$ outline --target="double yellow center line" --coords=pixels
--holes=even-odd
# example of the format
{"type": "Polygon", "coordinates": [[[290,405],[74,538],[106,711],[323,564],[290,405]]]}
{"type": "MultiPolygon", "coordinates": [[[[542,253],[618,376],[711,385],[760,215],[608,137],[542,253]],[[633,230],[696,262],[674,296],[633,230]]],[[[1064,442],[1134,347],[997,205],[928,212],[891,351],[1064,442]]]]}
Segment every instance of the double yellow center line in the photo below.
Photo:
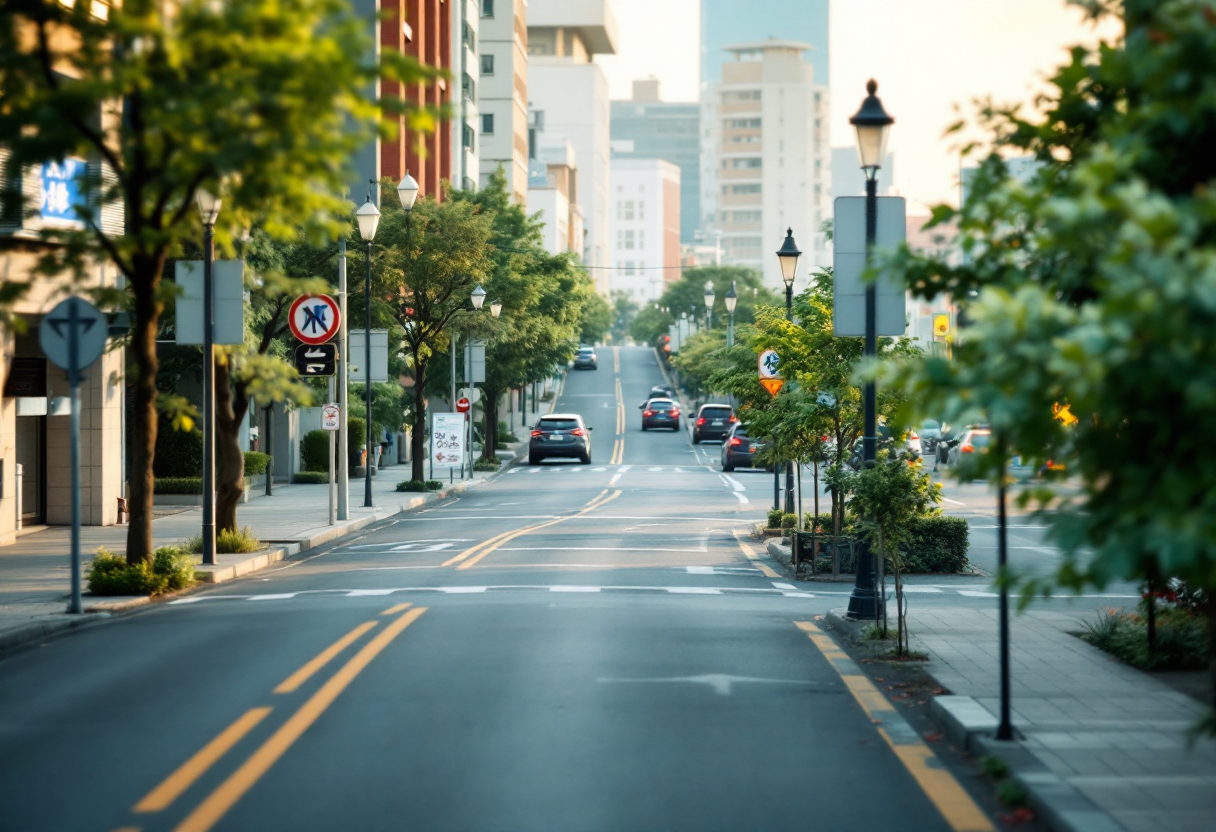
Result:
{"type": "Polygon", "coordinates": [[[623,462],[626,422],[626,416],[619,376],[615,381],[616,409],[616,418],[614,447],[610,463],[617,466],[623,462]]]}
{"type": "MultiPolygon", "coordinates": [[[[326,710],[355,678],[402,632],[427,611],[424,607],[413,608],[408,604],[399,604],[384,611],[383,616],[401,614],[369,641],[335,673],[234,772],[212,792],[175,828],[173,832],[209,832],[326,710]]],[[[252,708],[226,728],[132,807],[136,814],[149,814],[165,810],[190,788],[226,754],[261,723],[274,709],[270,706],[252,708]]],[[[344,650],[378,625],[378,620],[359,625],[304,665],[273,690],[277,694],[293,693],[344,650]]]]}
{"type": "Polygon", "coordinates": [[[442,564],[445,567],[455,565],[458,570],[470,569],[491,553],[504,544],[526,534],[561,523],[567,520],[584,515],[618,497],[622,491],[617,490],[610,493],[606,488],[583,508],[573,514],[519,529],[505,532],[467,549],[442,564]]]}

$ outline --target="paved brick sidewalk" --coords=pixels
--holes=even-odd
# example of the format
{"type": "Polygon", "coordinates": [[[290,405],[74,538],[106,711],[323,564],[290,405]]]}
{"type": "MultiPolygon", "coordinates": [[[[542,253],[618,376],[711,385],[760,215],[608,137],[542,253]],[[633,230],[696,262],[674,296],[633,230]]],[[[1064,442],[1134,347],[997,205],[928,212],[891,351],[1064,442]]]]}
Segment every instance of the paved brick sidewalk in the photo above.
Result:
{"type": "MultiPolygon", "coordinates": [[[[1118,662],[1070,633],[1082,630],[1081,622],[1095,613],[1078,603],[1061,612],[1035,609],[1011,618],[1012,709],[1015,728],[1023,735],[1021,750],[1045,769],[1028,773],[1031,796],[1048,801],[1040,810],[1057,829],[1198,832],[1216,830],[1216,743],[1206,739],[1188,750],[1186,733],[1204,711],[1201,703],[1144,673],[1118,662]]],[[[955,696],[940,699],[963,730],[981,739],[995,726],[998,709],[997,611],[926,605],[922,602],[911,607],[909,624],[912,646],[930,653],[929,672],[955,696]]],[[[1007,745],[989,741],[978,744],[981,751],[1007,745]]]]}

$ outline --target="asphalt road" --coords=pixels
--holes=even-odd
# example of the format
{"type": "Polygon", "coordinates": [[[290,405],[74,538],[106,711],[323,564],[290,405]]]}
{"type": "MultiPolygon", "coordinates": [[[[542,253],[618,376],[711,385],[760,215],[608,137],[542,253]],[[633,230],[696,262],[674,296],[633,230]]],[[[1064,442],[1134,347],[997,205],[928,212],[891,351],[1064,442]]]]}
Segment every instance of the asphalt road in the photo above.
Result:
{"type": "MultiPolygon", "coordinates": [[[[772,480],[761,472],[725,477],[694,450],[684,432],[640,432],[637,405],[661,378],[652,351],[601,349],[599,370],[570,375],[556,410],[581,412],[593,428],[593,464],[553,462],[517,469],[461,497],[375,526],[364,535],[265,572],[24,650],[0,661],[0,831],[417,830],[984,830],[993,826],[966,791],[975,785],[936,756],[814,621],[846,595],[786,582],[735,533],[764,516],[772,480]]],[[[944,592],[962,604],[982,600],[944,592]]]]}

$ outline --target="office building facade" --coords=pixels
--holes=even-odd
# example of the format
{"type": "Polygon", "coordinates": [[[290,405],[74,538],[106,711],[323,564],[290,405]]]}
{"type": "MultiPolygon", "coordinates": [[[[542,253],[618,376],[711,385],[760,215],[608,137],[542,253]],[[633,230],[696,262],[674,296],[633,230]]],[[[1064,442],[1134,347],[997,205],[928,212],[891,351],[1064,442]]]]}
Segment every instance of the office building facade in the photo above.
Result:
{"type": "Polygon", "coordinates": [[[612,199],[614,234],[611,264],[613,293],[623,293],[637,303],[647,303],[658,299],[670,283],[680,278],[681,169],[667,160],[615,157],[611,164],[612,199]]]}
{"type": "Polygon", "coordinates": [[[483,186],[498,167],[502,167],[506,176],[508,192],[517,204],[526,204],[528,186],[527,97],[527,0],[480,0],[479,63],[480,82],[478,96],[480,147],[479,151],[480,181],[483,186]]]}

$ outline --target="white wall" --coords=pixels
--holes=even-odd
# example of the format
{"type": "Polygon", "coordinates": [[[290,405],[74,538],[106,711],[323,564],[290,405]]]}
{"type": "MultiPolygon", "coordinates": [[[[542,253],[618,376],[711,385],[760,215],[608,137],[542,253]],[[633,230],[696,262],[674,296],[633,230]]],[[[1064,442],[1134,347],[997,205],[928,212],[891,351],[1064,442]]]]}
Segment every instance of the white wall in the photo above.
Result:
{"type": "Polygon", "coordinates": [[[670,181],[679,182],[679,167],[663,160],[614,158],[611,163],[611,186],[610,208],[612,212],[613,236],[611,242],[612,292],[624,292],[637,303],[657,300],[665,288],[664,220],[665,216],[664,183],[670,181]]]}

